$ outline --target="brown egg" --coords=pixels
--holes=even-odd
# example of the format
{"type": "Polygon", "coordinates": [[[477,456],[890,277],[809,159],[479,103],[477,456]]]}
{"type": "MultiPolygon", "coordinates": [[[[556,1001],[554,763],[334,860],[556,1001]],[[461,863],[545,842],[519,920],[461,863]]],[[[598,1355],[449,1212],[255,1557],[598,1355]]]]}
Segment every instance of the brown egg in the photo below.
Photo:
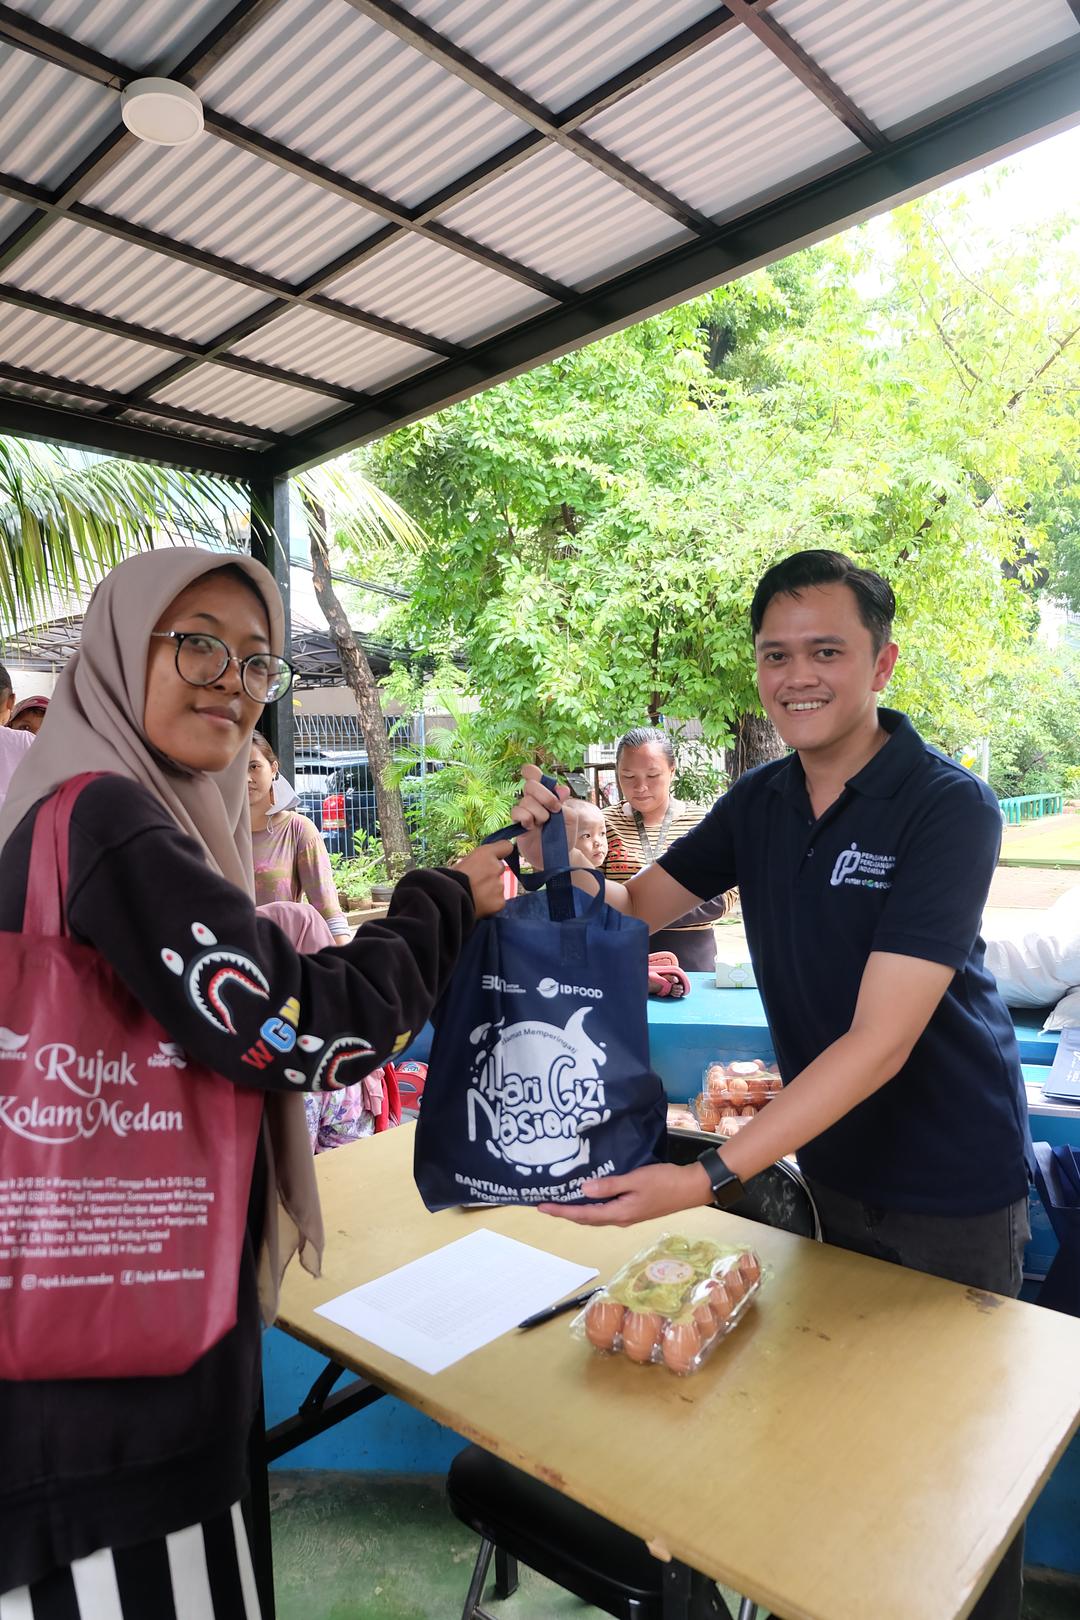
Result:
{"type": "Polygon", "coordinates": [[[761,1274],[761,1265],[754,1251],[744,1251],[739,1258],[739,1269],[744,1281],[748,1286],[758,1281],[761,1274]]]}
{"type": "Polygon", "coordinates": [[[706,1075],[706,1084],[716,1081],[724,1081],[726,1072],[722,1064],[718,1063],[713,1063],[707,1066],[706,1075]]]}
{"type": "Polygon", "coordinates": [[[746,1291],[746,1284],[739,1267],[736,1263],[726,1271],[723,1278],[724,1285],[727,1290],[733,1306],[741,1300],[746,1291]]]}
{"type": "Polygon", "coordinates": [[[631,1360],[641,1363],[650,1361],[662,1327],[663,1319],[658,1313],[627,1311],[622,1324],[623,1350],[631,1360]]]}
{"type": "Polygon", "coordinates": [[[748,1082],[748,1093],[749,1101],[756,1106],[761,1106],[767,1101],[769,1094],[767,1082],[764,1077],[753,1077],[748,1082]]]}
{"type": "Polygon", "coordinates": [[[740,1109],[740,1117],[744,1119],[749,1119],[755,1117],[757,1109],[752,1105],[748,1105],[740,1109]]]}
{"type": "Polygon", "coordinates": [[[721,1118],[718,1125],[718,1131],[722,1134],[729,1136],[735,1134],[746,1122],[738,1116],[733,1116],[721,1118]]]}
{"type": "Polygon", "coordinates": [[[612,1351],[615,1347],[615,1339],[622,1326],[626,1308],[614,1301],[603,1299],[597,1299],[591,1303],[586,1312],[585,1321],[585,1330],[588,1341],[595,1347],[604,1351],[612,1351]]]}
{"type": "Polygon", "coordinates": [[[701,1349],[702,1340],[694,1321],[686,1322],[670,1322],[663,1336],[662,1343],[663,1360],[669,1369],[678,1374],[687,1374],[692,1370],[701,1349]]]}
{"type": "Polygon", "coordinates": [[[720,1117],[719,1107],[710,1099],[703,1097],[695,1100],[695,1110],[698,1122],[705,1131],[715,1131],[720,1117]]]}
{"type": "Polygon", "coordinates": [[[778,1093],[782,1090],[782,1080],[779,1074],[771,1074],[768,1078],[768,1086],[770,1095],[774,1095],[778,1093]]]}
{"type": "Polygon", "coordinates": [[[732,1105],[727,1105],[720,1109],[719,1117],[722,1119],[731,1119],[737,1117],[737,1111],[732,1105]]]}
{"type": "Polygon", "coordinates": [[[696,1304],[693,1313],[693,1320],[701,1336],[703,1344],[710,1340],[716,1331],[717,1321],[707,1297],[696,1304]]]}
{"type": "Polygon", "coordinates": [[[710,1071],[706,1081],[706,1090],[709,1096],[715,1098],[729,1096],[729,1083],[722,1071],[710,1071]]]}
{"type": "Polygon", "coordinates": [[[728,1085],[729,1093],[733,1099],[745,1099],[749,1090],[749,1086],[748,1081],[744,1078],[735,1077],[729,1080],[728,1085]]]}
{"type": "Polygon", "coordinates": [[[712,1315],[718,1324],[723,1324],[731,1314],[733,1303],[730,1293],[723,1282],[713,1279],[706,1284],[708,1305],[712,1315]]]}

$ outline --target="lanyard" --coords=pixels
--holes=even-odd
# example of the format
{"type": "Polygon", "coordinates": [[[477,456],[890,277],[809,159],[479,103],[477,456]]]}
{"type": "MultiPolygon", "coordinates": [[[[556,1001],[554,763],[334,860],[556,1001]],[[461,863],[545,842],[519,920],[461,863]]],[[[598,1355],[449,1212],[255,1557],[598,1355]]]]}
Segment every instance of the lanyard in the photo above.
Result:
{"type": "Polygon", "coordinates": [[[651,841],[641,813],[637,809],[632,810],[642,848],[647,864],[655,861],[664,848],[668,831],[674,814],[674,803],[669,799],[667,808],[657,831],[655,842],[651,841]]]}

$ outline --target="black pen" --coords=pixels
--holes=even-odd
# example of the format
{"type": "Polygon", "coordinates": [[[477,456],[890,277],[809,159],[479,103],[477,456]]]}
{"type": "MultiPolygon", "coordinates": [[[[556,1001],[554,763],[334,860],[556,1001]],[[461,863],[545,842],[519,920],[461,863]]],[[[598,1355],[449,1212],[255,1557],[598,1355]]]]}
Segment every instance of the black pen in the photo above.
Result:
{"type": "Polygon", "coordinates": [[[518,1330],[526,1330],[542,1324],[567,1312],[586,1304],[598,1290],[601,1285],[597,1283],[586,1292],[557,1303],[527,1318],[518,1324],[518,1330]]]}

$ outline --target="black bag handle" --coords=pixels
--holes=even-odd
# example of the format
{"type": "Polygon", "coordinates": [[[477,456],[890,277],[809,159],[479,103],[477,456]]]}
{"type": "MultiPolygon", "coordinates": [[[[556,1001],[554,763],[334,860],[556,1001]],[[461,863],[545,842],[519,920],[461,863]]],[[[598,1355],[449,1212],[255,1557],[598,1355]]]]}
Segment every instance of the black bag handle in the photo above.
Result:
{"type": "MultiPolygon", "coordinates": [[[[526,877],[521,874],[517,844],[506,862],[524,888],[533,893],[544,888],[547,892],[549,918],[558,922],[574,919],[575,914],[572,879],[574,872],[587,870],[571,866],[565,823],[561,814],[551,815],[541,828],[542,870],[526,877]]],[[[597,880],[598,891],[585,915],[592,915],[604,904],[605,884],[604,874],[598,869],[588,868],[589,873],[597,880]]],[[[515,840],[527,830],[514,823],[487,836],[482,842],[487,843],[508,839],[515,840]]],[[[548,790],[554,792],[557,784],[554,778],[544,775],[540,781],[548,790]]]]}

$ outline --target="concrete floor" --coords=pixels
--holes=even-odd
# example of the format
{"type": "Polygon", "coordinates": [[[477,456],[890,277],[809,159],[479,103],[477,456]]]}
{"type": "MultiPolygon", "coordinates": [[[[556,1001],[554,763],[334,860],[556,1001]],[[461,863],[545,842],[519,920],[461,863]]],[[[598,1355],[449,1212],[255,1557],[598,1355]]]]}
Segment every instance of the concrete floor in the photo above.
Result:
{"type": "MultiPolygon", "coordinates": [[[[445,1503],[441,1482],[370,1475],[297,1471],[270,1474],[278,1620],[459,1620],[478,1544],[475,1536],[454,1518],[445,1503]]],[[[520,1588],[512,1598],[492,1605],[490,1585],[484,1602],[500,1620],[599,1620],[600,1613],[523,1568],[520,1588]]],[[[1080,1620],[1080,1584],[1067,1585],[1033,1576],[1028,1581],[1023,1620],[1080,1620]]],[[[867,1620],[873,1620],[873,1603],[868,1599],[867,1620]]]]}

